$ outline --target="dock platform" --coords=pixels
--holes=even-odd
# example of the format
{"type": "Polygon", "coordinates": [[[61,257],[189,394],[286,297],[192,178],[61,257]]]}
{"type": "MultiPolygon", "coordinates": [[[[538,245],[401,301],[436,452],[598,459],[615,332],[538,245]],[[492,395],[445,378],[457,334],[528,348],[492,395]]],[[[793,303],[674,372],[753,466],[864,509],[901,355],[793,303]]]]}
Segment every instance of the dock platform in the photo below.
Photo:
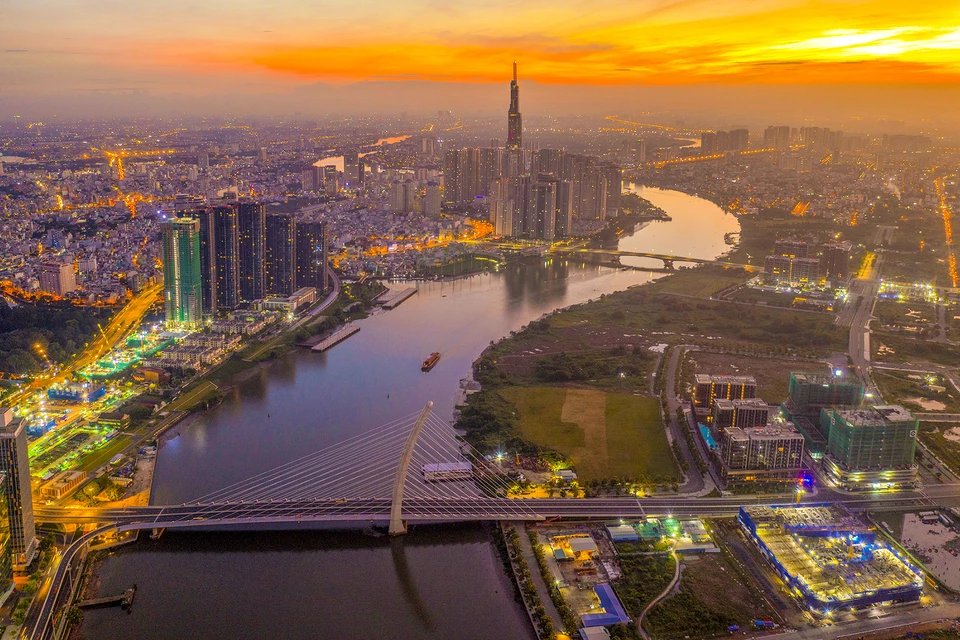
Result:
{"type": "Polygon", "coordinates": [[[380,295],[375,302],[385,309],[393,309],[412,296],[417,293],[417,289],[412,287],[401,290],[389,290],[380,295]]]}
{"type": "Polygon", "coordinates": [[[358,325],[349,325],[340,329],[311,348],[315,352],[323,352],[356,333],[361,329],[358,325]]]}
{"type": "Polygon", "coordinates": [[[135,584],[134,586],[124,591],[122,594],[86,600],[76,604],[80,608],[95,608],[113,606],[119,606],[125,609],[131,608],[137,588],[135,584]]]}

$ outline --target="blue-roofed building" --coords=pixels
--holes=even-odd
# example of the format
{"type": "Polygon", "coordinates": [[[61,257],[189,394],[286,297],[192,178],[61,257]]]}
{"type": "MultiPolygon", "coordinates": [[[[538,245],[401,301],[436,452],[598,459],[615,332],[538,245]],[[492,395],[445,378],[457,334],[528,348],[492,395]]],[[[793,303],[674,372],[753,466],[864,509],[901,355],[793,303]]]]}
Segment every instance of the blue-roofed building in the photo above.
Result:
{"type": "Polygon", "coordinates": [[[584,627],[609,626],[620,623],[627,623],[631,620],[612,588],[609,584],[599,584],[593,588],[600,601],[601,606],[605,613],[598,614],[584,614],[580,616],[584,627]]]}

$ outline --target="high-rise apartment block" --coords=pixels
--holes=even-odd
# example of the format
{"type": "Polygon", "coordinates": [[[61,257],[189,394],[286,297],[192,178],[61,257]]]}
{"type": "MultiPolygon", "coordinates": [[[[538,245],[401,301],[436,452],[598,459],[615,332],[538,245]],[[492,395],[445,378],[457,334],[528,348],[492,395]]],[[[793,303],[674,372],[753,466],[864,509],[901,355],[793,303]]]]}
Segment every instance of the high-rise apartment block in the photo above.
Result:
{"type": "Polygon", "coordinates": [[[851,264],[852,244],[847,241],[828,243],[823,246],[823,253],[822,266],[824,277],[834,283],[844,280],[851,275],[850,264],[851,264]]]}
{"type": "Polygon", "coordinates": [[[172,327],[183,326],[196,326],[201,320],[202,288],[200,242],[200,225],[197,219],[180,217],[165,221],[162,226],[163,243],[164,303],[166,323],[172,327]]]}
{"type": "Polygon", "coordinates": [[[824,468],[830,478],[839,485],[847,490],[909,487],[915,485],[918,468],[914,460],[916,449],[918,421],[908,410],[896,405],[879,405],[868,408],[854,409],[825,409],[821,414],[821,431],[828,433],[827,451],[823,457],[824,468]]]}
{"type": "Polygon", "coordinates": [[[74,265],[68,262],[46,262],[39,265],[39,277],[40,289],[46,292],[55,294],[59,296],[63,296],[75,291],[77,287],[74,265]]]}
{"type": "Polygon", "coordinates": [[[238,209],[238,223],[239,237],[238,242],[239,258],[238,262],[239,292],[240,299],[247,302],[262,299],[265,294],[265,228],[266,224],[265,207],[261,202],[240,202],[238,209]]]}
{"type": "Polygon", "coordinates": [[[761,399],[732,400],[717,398],[713,401],[711,420],[714,429],[721,432],[732,427],[743,429],[763,426],[767,424],[770,418],[770,406],[761,399]]]}
{"type": "Polygon", "coordinates": [[[731,131],[706,132],[701,134],[701,150],[704,155],[708,155],[730,151],[735,152],[744,151],[748,149],[749,143],[749,131],[746,129],[736,129],[731,131]]]}
{"type": "Polygon", "coordinates": [[[37,547],[37,541],[33,509],[32,494],[25,426],[21,420],[14,420],[11,408],[0,408],[0,471],[7,477],[6,508],[9,516],[10,534],[10,544],[13,560],[14,568],[25,569],[34,558],[37,547]]]}
{"type": "Polygon", "coordinates": [[[266,293],[271,295],[290,296],[296,289],[297,256],[296,249],[297,224],[294,215],[289,213],[274,213],[266,216],[266,293]]]}
{"type": "Polygon", "coordinates": [[[716,399],[735,400],[744,400],[756,398],[757,386],[755,378],[751,376],[716,375],[706,374],[695,374],[694,403],[698,415],[708,415],[716,399]]]}
{"type": "Polygon", "coordinates": [[[326,223],[322,221],[301,222],[296,223],[296,288],[313,287],[319,292],[323,292],[326,288],[326,266],[327,260],[326,223]]]}
{"type": "Polygon", "coordinates": [[[791,131],[789,126],[768,126],[764,133],[764,148],[769,149],[782,149],[790,146],[791,138],[791,131]]]}
{"type": "Polygon", "coordinates": [[[719,455],[723,480],[727,487],[764,483],[794,484],[802,472],[804,447],[804,440],[791,423],[782,421],[767,426],[744,428],[732,427],[723,434],[719,455]]]}

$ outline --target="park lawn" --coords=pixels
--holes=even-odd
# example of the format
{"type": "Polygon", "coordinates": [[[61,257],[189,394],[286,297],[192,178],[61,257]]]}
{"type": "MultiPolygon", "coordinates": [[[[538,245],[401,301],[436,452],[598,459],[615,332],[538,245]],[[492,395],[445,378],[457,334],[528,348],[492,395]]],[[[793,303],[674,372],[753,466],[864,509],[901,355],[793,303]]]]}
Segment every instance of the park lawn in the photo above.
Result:
{"type": "Polygon", "coordinates": [[[540,386],[528,387],[508,387],[498,391],[518,409],[520,435],[523,439],[558,452],[568,459],[582,480],[609,478],[676,478],[677,469],[667,441],[659,411],[659,402],[657,398],[611,393],[598,390],[540,386]]]}

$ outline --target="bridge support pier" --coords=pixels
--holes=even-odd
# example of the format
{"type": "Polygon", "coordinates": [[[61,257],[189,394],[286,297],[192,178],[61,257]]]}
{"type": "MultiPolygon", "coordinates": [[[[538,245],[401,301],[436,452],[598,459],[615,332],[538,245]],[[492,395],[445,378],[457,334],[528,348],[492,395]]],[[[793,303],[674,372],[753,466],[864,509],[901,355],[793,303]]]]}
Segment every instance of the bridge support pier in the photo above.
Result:
{"type": "Polygon", "coordinates": [[[674,265],[674,261],[671,259],[663,259],[664,267],[667,270],[671,270],[671,271],[675,269],[674,265]]]}
{"type": "Polygon", "coordinates": [[[407,527],[402,518],[402,510],[403,490],[410,462],[417,439],[432,408],[433,401],[426,404],[408,436],[402,452],[396,475],[391,505],[391,514],[388,532],[392,536],[407,534],[407,527]]]}

